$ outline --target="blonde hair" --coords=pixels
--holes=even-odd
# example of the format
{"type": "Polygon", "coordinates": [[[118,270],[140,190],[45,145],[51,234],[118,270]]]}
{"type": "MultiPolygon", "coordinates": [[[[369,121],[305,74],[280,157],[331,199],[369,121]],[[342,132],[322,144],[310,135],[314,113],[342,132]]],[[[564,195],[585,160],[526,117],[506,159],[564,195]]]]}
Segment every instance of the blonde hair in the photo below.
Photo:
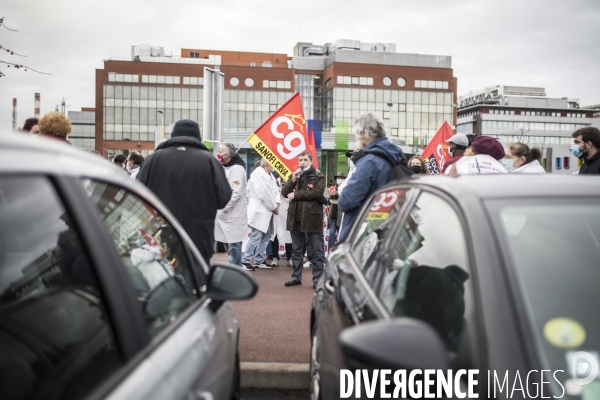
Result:
{"type": "Polygon", "coordinates": [[[63,114],[59,112],[51,112],[44,115],[39,121],[39,128],[41,133],[44,134],[54,136],[60,136],[66,138],[71,131],[71,124],[69,119],[63,114]]]}

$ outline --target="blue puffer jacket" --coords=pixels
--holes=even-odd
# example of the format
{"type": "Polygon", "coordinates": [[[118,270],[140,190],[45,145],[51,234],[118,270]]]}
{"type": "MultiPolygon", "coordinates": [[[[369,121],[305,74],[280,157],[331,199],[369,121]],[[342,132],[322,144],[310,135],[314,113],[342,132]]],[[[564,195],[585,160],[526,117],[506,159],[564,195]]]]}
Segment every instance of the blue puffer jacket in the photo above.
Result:
{"type": "Polygon", "coordinates": [[[366,200],[373,192],[387,183],[387,176],[392,167],[390,163],[383,158],[374,154],[379,154],[386,155],[397,163],[403,158],[402,149],[389,141],[386,137],[374,139],[369,145],[364,148],[366,155],[359,159],[356,165],[356,169],[339,198],[338,203],[338,208],[344,212],[342,228],[339,241],[346,239],[348,232],[366,200]]]}

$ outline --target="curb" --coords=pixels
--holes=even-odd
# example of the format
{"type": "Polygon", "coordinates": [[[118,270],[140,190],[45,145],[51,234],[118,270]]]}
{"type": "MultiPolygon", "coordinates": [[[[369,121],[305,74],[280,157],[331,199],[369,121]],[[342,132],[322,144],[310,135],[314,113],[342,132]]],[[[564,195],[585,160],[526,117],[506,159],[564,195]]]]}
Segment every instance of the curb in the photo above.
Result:
{"type": "Polygon", "coordinates": [[[298,389],[305,390],[309,389],[310,378],[309,375],[309,364],[291,363],[252,362],[251,362],[240,362],[241,374],[241,388],[274,389],[298,389]]]}

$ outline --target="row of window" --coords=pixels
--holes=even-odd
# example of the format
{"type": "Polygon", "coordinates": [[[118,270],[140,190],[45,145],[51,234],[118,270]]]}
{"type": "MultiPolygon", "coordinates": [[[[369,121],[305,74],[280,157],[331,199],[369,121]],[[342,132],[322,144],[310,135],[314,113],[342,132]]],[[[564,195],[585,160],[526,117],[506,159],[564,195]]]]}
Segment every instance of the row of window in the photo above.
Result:
{"type": "MultiPolygon", "coordinates": [[[[544,116],[561,117],[563,113],[557,112],[531,111],[520,111],[520,115],[531,116],[544,116]]],[[[489,110],[489,114],[506,115],[515,115],[515,110],[489,110]]],[[[565,117],[576,118],[585,118],[587,114],[575,113],[567,113],[565,117]]],[[[461,117],[468,115],[466,113],[465,115],[461,115],[461,117]]]]}
{"type": "Polygon", "coordinates": [[[95,119],[95,112],[91,111],[69,111],[68,114],[68,118],[72,121],[92,122],[92,124],[95,119]]]}
{"type": "Polygon", "coordinates": [[[573,143],[573,138],[569,136],[570,137],[561,137],[541,136],[526,135],[488,135],[495,138],[504,144],[508,144],[518,142],[539,147],[545,147],[555,145],[569,145],[573,143]]]}
{"type": "Polygon", "coordinates": [[[337,75],[337,84],[340,85],[355,85],[372,86],[374,85],[373,78],[373,77],[346,76],[343,76],[339,75],[338,77],[337,75]]]}
{"type": "Polygon", "coordinates": [[[267,88],[286,89],[291,89],[291,81],[283,80],[263,80],[263,88],[267,88]]]}
{"type": "Polygon", "coordinates": [[[410,91],[398,90],[376,89],[350,88],[343,88],[337,87],[333,89],[333,100],[340,101],[379,103],[385,104],[392,103],[392,108],[398,104],[416,104],[439,105],[452,106],[453,100],[453,93],[449,92],[432,92],[410,91]]]}
{"type": "Polygon", "coordinates": [[[178,76],[172,76],[152,75],[142,75],[142,83],[146,83],[167,84],[180,84],[180,77],[178,76]]]}
{"type": "Polygon", "coordinates": [[[186,85],[202,85],[204,84],[203,77],[183,77],[183,84],[186,85]]]}
{"type": "Polygon", "coordinates": [[[94,136],[95,129],[95,125],[91,124],[90,125],[72,124],[71,127],[71,131],[70,135],[73,136],[94,136]]]}
{"type": "Polygon", "coordinates": [[[482,123],[482,128],[487,129],[519,129],[541,131],[559,131],[572,132],[588,125],[582,124],[551,123],[533,122],[500,121],[490,121],[484,120],[482,123]]]}
{"type": "Polygon", "coordinates": [[[199,88],[162,87],[134,86],[108,85],[104,85],[104,98],[107,99],[140,100],[153,100],[198,101],[203,102],[203,89],[199,88]]]}
{"type": "Polygon", "coordinates": [[[105,107],[117,107],[150,108],[156,108],[161,109],[165,108],[186,109],[203,109],[203,101],[195,101],[151,100],[139,100],[117,99],[105,99],[105,107]]]}
{"type": "Polygon", "coordinates": [[[439,89],[448,89],[449,87],[449,82],[447,81],[442,81],[422,80],[415,80],[415,88],[439,89]]]}
{"type": "Polygon", "coordinates": [[[340,110],[349,110],[358,111],[371,109],[375,111],[409,112],[424,113],[452,113],[452,106],[448,105],[411,104],[405,104],[391,103],[391,106],[383,102],[377,102],[373,103],[365,102],[335,101],[333,103],[335,109],[340,110]]]}
{"type": "Polygon", "coordinates": [[[138,83],[139,81],[139,75],[135,74],[125,74],[109,73],[108,76],[108,81],[111,82],[119,82],[138,83]]]}

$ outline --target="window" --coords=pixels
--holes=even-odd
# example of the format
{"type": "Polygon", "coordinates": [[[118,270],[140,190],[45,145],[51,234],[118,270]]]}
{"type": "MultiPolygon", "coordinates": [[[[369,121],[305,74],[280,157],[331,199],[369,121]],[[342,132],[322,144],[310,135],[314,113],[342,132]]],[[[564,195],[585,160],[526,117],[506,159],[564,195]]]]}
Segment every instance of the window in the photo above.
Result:
{"type": "Polygon", "coordinates": [[[253,87],[254,83],[254,80],[251,78],[246,78],[244,82],[246,87],[253,87]]]}
{"type": "Polygon", "coordinates": [[[200,58],[200,52],[190,52],[190,56],[188,57],[193,58],[200,58]]]}
{"type": "Polygon", "coordinates": [[[237,77],[233,77],[231,78],[230,79],[230,85],[236,87],[239,85],[239,79],[237,77]]]}
{"type": "Polygon", "coordinates": [[[71,216],[65,209],[53,186],[45,177],[1,177],[0,182],[0,290],[2,297],[0,304],[0,362],[3,372],[0,387],[0,398],[22,399],[37,398],[82,398],[122,362],[110,324],[104,301],[92,264],[71,216]]]}
{"type": "Polygon", "coordinates": [[[406,191],[402,190],[393,190],[380,193],[372,202],[369,210],[360,226],[355,238],[352,248],[352,254],[357,264],[368,279],[371,279],[375,269],[370,267],[377,265],[375,264],[384,241],[392,232],[396,218],[406,200],[406,191]]]}
{"type": "Polygon", "coordinates": [[[466,241],[461,222],[455,210],[444,199],[424,191],[420,196],[410,212],[406,215],[401,228],[394,238],[390,250],[390,259],[384,269],[377,295],[393,316],[406,316],[419,319],[431,325],[441,337],[448,351],[453,354],[458,350],[463,333],[465,319],[468,321],[473,312],[473,294],[470,282],[470,273],[466,241]]]}
{"type": "Polygon", "coordinates": [[[398,77],[397,83],[399,87],[404,87],[406,85],[406,81],[405,78],[400,77],[399,79],[398,77]]]}
{"type": "MultiPolygon", "coordinates": [[[[190,263],[185,244],[181,240],[178,233],[163,216],[159,214],[146,202],[124,189],[101,182],[87,180],[83,183],[91,200],[95,204],[121,258],[123,266],[128,274],[133,290],[137,293],[140,304],[147,321],[149,333],[153,336],[174,321],[197,297],[197,293],[192,270],[196,266],[190,263]]],[[[196,269],[203,284],[205,280],[201,269],[196,269]]]]}
{"type": "Polygon", "coordinates": [[[386,77],[383,78],[383,85],[386,86],[390,86],[392,82],[391,78],[386,76],[386,77]]]}

